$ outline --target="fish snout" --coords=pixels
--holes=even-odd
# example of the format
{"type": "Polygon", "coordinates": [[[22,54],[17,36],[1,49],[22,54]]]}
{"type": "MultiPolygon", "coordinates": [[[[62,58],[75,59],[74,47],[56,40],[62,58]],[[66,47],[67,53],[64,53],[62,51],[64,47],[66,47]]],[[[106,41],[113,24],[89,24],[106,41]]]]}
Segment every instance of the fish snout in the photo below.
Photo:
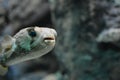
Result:
{"type": "Polygon", "coordinates": [[[57,36],[57,32],[53,29],[49,30],[52,32],[50,33],[53,33],[56,38],[57,36]]]}
{"type": "Polygon", "coordinates": [[[44,37],[43,41],[47,44],[51,44],[55,43],[55,36],[47,35],[49,36],[44,37]]]}
{"type": "Polygon", "coordinates": [[[45,31],[43,35],[43,40],[45,44],[52,45],[50,44],[54,45],[56,40],[57,34],[57,32],[53,29],[49,29],[45,31]]]}

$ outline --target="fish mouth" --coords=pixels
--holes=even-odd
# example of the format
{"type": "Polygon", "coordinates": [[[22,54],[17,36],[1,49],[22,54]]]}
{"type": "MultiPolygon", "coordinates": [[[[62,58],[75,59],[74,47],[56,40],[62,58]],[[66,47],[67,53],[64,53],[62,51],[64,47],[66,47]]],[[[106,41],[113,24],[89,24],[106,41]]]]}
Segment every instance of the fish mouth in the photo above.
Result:
{"type": "Polygon", "coordinates": [[[48,44],[53,43],[55,43],[55,38],[53,37],[45,37],[44,40],[44,42],[48,44]]]}
{"type": "Polygon", "coordinates": [[[43,39],[45,40],[56,40],[52,37],[47,37],[45,38],[43,39]]]}

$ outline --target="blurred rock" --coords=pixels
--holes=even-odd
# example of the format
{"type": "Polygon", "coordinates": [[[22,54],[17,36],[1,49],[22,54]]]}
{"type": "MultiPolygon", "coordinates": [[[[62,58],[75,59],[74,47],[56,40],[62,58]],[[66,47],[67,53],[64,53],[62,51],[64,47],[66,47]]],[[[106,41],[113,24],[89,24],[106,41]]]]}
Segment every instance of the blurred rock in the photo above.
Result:
{"type": "Polygon", "coordinates": [[[19,78],[14,79],[17,80],[62,80],[64,79],[60,79],[61,75],[60,73],[48,74],[47,74],[43,72],[36,72],[32,73],[26,74],[25,75],[19,78]]]}
{"type": "Polygon", "coordinates": [[[57,73],[51,74],[48,75],[43,78],[42,80],[64,80],[60,78],[63,76],[58,72],[57,73]]]}
{"type": "Polygon", "coordinates": [[[1,25],[5,24],[5,18],[6,10],[2,7],[0,7],[0,23],[1,25]]]}
{"type": "Polygon", "coordinates": [[[53,54],[49,53],[50,54],[45,55],[42,57],[37,59],[24,62],[11,66],[10,67],[7,75],[9,79],[14,80],[18,79],[18,76],[20,78],[25,75],[30,73],[34,73],[33,74],[37,72],[45,72],[46,74],[50,73],[48,74],[55,73],[60,69],[58,63],[59,63],[56,58],[53,54]]]}
{"type": "MultiPolygon", "coordinates": [[[[2,6],[0,6],[0,30],[2,33],[2,31],[7,23],[7,19],[6,18],[7,14],[7,10],[2,6]]],[[[0,34],[1,36],[1,33],[0,34]]]]}
{"type": "MultiPolygon", "coordinates": [[[[53,22],[55,25],[59,36],[58,39],[57,44],[54,51],[56,54],[59,60],[65,65],[69,72],[65,73],[68,77],[66,80],[116,80],[120,79],[120,77],[117,75],[115,74],[119,73],[119,68],[116,66],[119,66],[120,56],[119,51],[113,50],[113,48],[110,48],[105,50],[101,50],[98,46],[98,44],[100,43],[96,42],[96,38],[100,33],[102,31],[106,29],[104,28],[108,28],[107,23],[105,18],[105,14],[111,9],[114,4],[113,0],[83,0],[85,1],[77,0],[50,0],[52,10],[52,14],[53,22]],[[117,69],[113,69],[113,67],[115,68],[117,69]],[[92,6],[90,5],[93,4],[92,6]],[[112,78],[111,76],[112,74],[112,78]]],[[[102,48],[110,47],[109,46],[109,45],[105,47],[102,48]]]]}
{"type": "Polygon", "coordinates": [[[46,73],[42,72],[44,73],[40,72],[35,72],[37,73],[25,74],[25,75],[21,77],[16,79],[17,80],[42,80],[46,75],[46,73]]]}
{"type": "Polygon", "coordinates": [[[17,0],[9,0],[8,4],[9,6],[9,16],[11,23],[17,27],[18,26],[24,26],[22,25],[26,26],[32,24],[41,19],[49,13],[50,9],[49,10],[49,5],[47,1],[48,0],[19,0],[21,1],[17,0]]]}
{"type": "Polygon", "coordinates": [[[120,4],[116,4],[116,3],[112,5],[111,6],[106,12],[106,15],[105,13],[103,17],[105,22],[106,27],[104,28],[103,29],[98,36],[97,39],[99,42],[109,43],[112,44],[113,47],[113,44],[115,48],[116,46],[119,50],[120,46],[119,42],[120,38],[120,35],[119,37],[120,33],[120,22],[119,24],[120,20],[120,4]]]}

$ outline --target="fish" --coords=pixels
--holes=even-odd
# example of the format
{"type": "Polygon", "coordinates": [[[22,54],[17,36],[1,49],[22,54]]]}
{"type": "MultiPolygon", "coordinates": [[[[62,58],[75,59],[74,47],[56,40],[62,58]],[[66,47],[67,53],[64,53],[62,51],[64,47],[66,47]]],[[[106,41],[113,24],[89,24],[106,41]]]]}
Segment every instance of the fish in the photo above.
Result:
{"type": "Polygon", "coordinates": [[[0,75],[5,75],[7,73],[8,69],[9,66],[20,63],[26,61],[38,58],[46,54],[52,50],[55,46],[57,34],[56,30],[52,28],[40,27],[37,26],[33,27],[29,27],[21,29],[18,33],[16,33],[13,37],[9,35],[4,36],[0,43],[0,75]]]}

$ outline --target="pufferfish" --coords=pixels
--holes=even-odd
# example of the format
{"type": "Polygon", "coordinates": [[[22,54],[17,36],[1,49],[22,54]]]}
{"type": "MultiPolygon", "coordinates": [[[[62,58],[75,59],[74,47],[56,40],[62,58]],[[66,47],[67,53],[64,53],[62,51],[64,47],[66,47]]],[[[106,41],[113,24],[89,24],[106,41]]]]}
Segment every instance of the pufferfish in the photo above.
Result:
{"type": "Polygon", "coordinates": [[[27,27],[29,28],[25,28],[21,30],[12,37],[8,35],[3,38],[0,44],[0,75],[4,75],[6,74],[8,70],[8,66],[9,66],[25,61],[38,58],[44,55],[50,51],[54,48],[56,39],[57,33],[54,29],[50,28],[38,27],[27,27]]]}

